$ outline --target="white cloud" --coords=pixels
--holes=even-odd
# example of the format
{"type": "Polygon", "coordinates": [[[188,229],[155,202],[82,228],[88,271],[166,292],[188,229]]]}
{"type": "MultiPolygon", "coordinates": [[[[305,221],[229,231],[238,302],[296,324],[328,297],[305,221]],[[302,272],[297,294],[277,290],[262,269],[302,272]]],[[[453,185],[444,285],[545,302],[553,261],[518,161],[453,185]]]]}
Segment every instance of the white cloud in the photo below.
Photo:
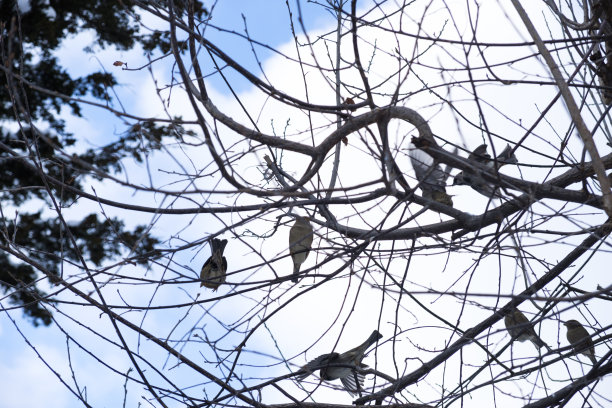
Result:
{"type": "Polygon", "coordinates": [[[31,4],[30,0],[18,0],[18,5],[19,11],[23,14],[28,13],[31,9],[31,4]]]}
{"type": "MultiPolygon", "coordinates": [[[[405,374],[431,358],[458,337],[409,298],[409,293],[384,292],[368,284],[387,285],[382,269],[398,279],[410,293],[431,290],[458,292],[455,296],[417,295],[422,302],[465,330],[489,314],[499,304],[495,298],[469,298],[479,303],[465,313],[459,293],[517,293],[523,286],[523,272],[509,254],[515,251],[509,238],[500,256],[483,253],[451,252],[443,248],[411,253],[409,241],[397,242],[398,255],[391,259],[373,249],[372,263],[365,259],[355,262],[351,279],[337,279],[301,296],[268,320],[267,325],[276,338],[274,344],[262,325],[245,346],[249,350],[290,358],[296,365],[332,349],[342,351],[357,345],[379,322],[384,344],[365,361],[392,375],[405,374]],[[387,341],[397,333],[395,348],[387,341]],[[297,354],[310,347],[305,356],[297,354]]],[[[289,291],[289,283],[217,302],[193,304],[193,298],[206,299],[247,287],[223,285],[216,294],[193,283],[174,284],[170,279],[194,278],[210,251],[205,244],[179,252],[146,272],[129,264],[113,270],[100,280],[107,303],[142,307],[180,304],[180,309],[152,309],[146,314],[138,310],[120,309],[125,317],[175,345],[182,353],[215,373],[228,368],[216,366],[215,350],[225,357],[251,329],[301,290],[320,280],[307,277],[289,291]],[[196,334],[218,341],[216,350],[210,345],[193,341],[196,334]],[[144,276],[152,279],[166,278],[163,284],[126,281],[144,276]],[[226,338],[221,336],[232,323],[237,329],[226,338]]],[[[446,86],[446,82],[466,80],[461,74],[451,72],[464,51],[460,46],[444,45],[423,54],[401,89],[416,91],[401,102],[428,117],[435,133],[469,149],[483,142],[483,133],[473,124],[458,119],[445,103],[425,89],[417,76],[425,77],[441,96],[453,98],[456,108],[468,118],[478,118],[469,85],[446,86]],[[427,66],[442,61],[449,71],[432,74],[427,66]]],[[[224,235],[231,240],[226,252],[230,271],[245,270],[227,278],[236,283],[259,281],[289,274],[292,266],[287,254],[288,225],[281,225],[272,237],[258,238],[272,232],[279,210],[224,235]]],[[[287,137],[307,143],[324,139],[332,129],[330,115],[309,116],[250,89],[238,95],[262,132],[281,134],[288,120],[287,137]]],[[[508,86],[479,87],[489,129],[514,142],[526,131],[521,123],[531,123],[539,113],[533,106],[544,106],[554,89],[525,98],[524,91],[508,86]]],[[[186,174],[200,170],[210,159],[206,146],[191,147],[176,143],[165,152],[151,154],[145,164],[126,163],[130,182],[176,190],[187,189],[186,174]]],[[[308,93],[304,88],[304,74],[297,64],[277,55],[264,62],[264,70],[275,88],[315,103],[334,105],[336,99],[328,81],[318,68],[305,67],[308,93]]],[[[393,80],[376,88],[378,104],[386,104],[399,79],[391,74],[397,67],[395,47],[408,58],[415,44],[410,38],[396,38],[379,30],[363,27],[362,60],[374,54],[379,62],[371,67],[372,85],[391,75],[393,80]]],[[[165,216],[155,221],[154,231],[174,249],[219,230],[223,222],[230,224],[242,220],[239,214],[221,215],[221,222],[210,215],[165,216]]],[[[364,132],[349,136],[349,145],[341,148],[340,181],[344,187],[380,178],[378,165],[366,148],[372,137],[364,132]]],[[[353,242],[317,225],[315,248],[302,268],[308,268],[328,257],[337,257],[311,273],[332,274],[348,260],[353,242]],[[346,243],[346,253],[338,245],[328,250],[330,240],[346,243]]],[[[152,78],[140,72],[118,72],[125,93],[140,115],[164,117],[152,78]]],[[[355,227],[396,226],[400,215],[388,213],[395,200],[386,200],[374,205],[356,205],[348,210],[333,208],[341,222],[355,227]]],[[[409,389],[425,401],[439,398],[442,375],[446,384],[455,384],[458,364],[480,365],[487,356],[474,345],[450,360],[447,371],[434,370],[426,385],[409,389]]],[[[66,320],[62,323],[117,369],[125,370],[128,363],[125,353],[66,320]]],[[[100,398],[121,388],[114,375],[96,376],[99,365],[85,357],[79,367],[90,394],[100,398]]],[[[178,197],[175,207],[260,202],[248,196],[202,193],[178,197]]],[[[152,206],[168,206],[169,200],[160,194],[136,193],[119,188],[104,188],[93,182],[101,196],[152,206]]],[[[499,29],[499,12],[486,17],[494,2],[484,2],[479,34],[494,41],[512,41],[522,35],[499,29]]],[[[46,389],[57,384],[29,357],[25,367],[6,366],[12,380],[35,377],[42,385],[46,401],[57,391],[46,389]]],[[[110,324],[95,308],[61,305],[62,309],[116,341],[110,324]]],[[[535,163],[538,152],[557,142],[553,127],[542,126],[526,143],[534,152],[519,150],[520,162],[535,163]]],[[[288,372],[282,364],[267,368],[259,356],[243,353],[238,368],[248,374],[265,378],[288,372]],[[240,366],[249,363],[265,367],[240,366]]],[[[398,155],[398,163],[412,184],[412,169],[402,151],[405,134],[417,134],[408,124],[395,121],[390,134],[398,155]]],[[[464,187],[451,187],[459,209],[478,214],[487,204],[486,199],[464,187]]],[[[264,149],[236,160],[235,169],[252,184],[263,183],[258,167],[264,149]]],[[[247,116],[232,96],[211,88],[211,99],[229,116],[251,127],[247,116]]],[[[149,342],[124,328],[128,343],[159,366],[168,356],[149,342]]],[[[181,386],[201,383],[204,379],[194,379],[194,373],[170,358],[163,371],[181,386]]],[[[178,86],[173,88],[168,111],[192,119],[190,104],[178,86]]],[[[252,146],[219,124],[220,139],[235,152],[248,151],[252,146]]],[[[509,340],[504,329],[500,323],[480,339],[496,351],[509,340]]],[[[299,177],[309,161],[289,152],[283,158],[283,169],[299,177]]],[[[76,119],[68,124],[86,129],[93,143],[101,143],[114,135],[76,119]]],[[[444,38],[468,37],[466,15],[454,13],[457,30],[445,29],[444,38]]],[[[549,343],[566,341],[558,333],[556,315],[542,322],[549,343]]],[[[319,387],[316,397],[349,403],[348,394],[319,387]]],[[[532,253],[556,262],[568,248],[560,244],[558,253],[531,247],[532,253]]],[[[158,85],[170,83],[170,71],[164,66],[152,69],[158,85]]],[[[65,367],[65,357],[55,349],[41,348],[57,367],[65,367]]],[[[532,345],[514,344],[513,356],[535,357],[532,345]]],[[[496,74],[510,77],[533,66],[497,67],[496,74]]],[[[508,59],[508,55],[519,50],[486,51],[492,62],[508,59]]],[[[473,402],[491,402],[489,387],[472,393],[473,402]]],[[[343,81],[358,87],[361,80],[354,69],[343,72],[343,81]]],[[[134,214],[128,221],[134,223],[153,223],[153,214],[134,214]]],[[[549,267],[543,264],[525,272],[530,280],[539,277],[549,267]]],[[[322,42],[315,46],[319,64],[329,69],[322,42]]],[[[22,391],[22,406],[45,403],[36,397],[22,391]]],[[[588,285],[605,281],[604,270],[589,273],[588,285]]],[[[420,225],[441,220],[437,214],[430,212],[418,218],[420,225]]],[[[323,168],[319,188],[329,183],[330,159],[323,168]]],[[[347,60],[352,60],[352,45],[346,37],[341,54],[347,60]]],[[[197,180],[200,188],[214,188],[216,176],[197,180]]],[[[279,47],[283,54],[296,58],[294,43],[279,47]]],[[[285,398],[266,389],[267,403],[285,398]]],[[[131,384],[130,395],[146,395],[141,386],[131,384]]],[[[300,55],[305,64],[314,64],[308,49],[300,55]]],[[[569,121],[560,107],[555,114],[561,124],[569,121]]],[[[431,16],[441,30],[445,14],[431,16]]],[[[504,392],[517,392],[515,384],[501,384],[504,392]]],[[[87,280],[78,286],[88,292],[94,292],[87,280]]],[[[78,208],[96,209],[98,204],[89,202],[78,208]]],[[[509,166],[503,172],[516,175],[519,169],[509,166]]],[[[413,206],[402,204],[407,213],[419,211],[413,206]]],[[[371,248],[389,250],[388,241],[371,248]]],[[[311,34],[313,38],[332,28],[326,27],[311,34]]],[[[71,403],[60,396],[54,406],[71,403]]],[[[124,212],[104,206],[109,215],[124,212]]],[[[64,293],[61,299],[74,301],[78,298],[64,293]]],[[[511,365],[509,349],[501,357],[511,365]]],[[[197,386],[213,393],[215,386],[197,386]]],[[[569,145],[580,151],[576,138],[569,145]]],[[[295,387],[287,380],[287,390],[295,387]]],[[[504,148],[499,140],[494,147],[504,148]]],[[[552,377],[567,375],[567,370],[552,377]]],[[[103,61],[114,60],[107,54],[103,61]]],[[[536,211],[547,211],[535,205],[536,211]]]]}

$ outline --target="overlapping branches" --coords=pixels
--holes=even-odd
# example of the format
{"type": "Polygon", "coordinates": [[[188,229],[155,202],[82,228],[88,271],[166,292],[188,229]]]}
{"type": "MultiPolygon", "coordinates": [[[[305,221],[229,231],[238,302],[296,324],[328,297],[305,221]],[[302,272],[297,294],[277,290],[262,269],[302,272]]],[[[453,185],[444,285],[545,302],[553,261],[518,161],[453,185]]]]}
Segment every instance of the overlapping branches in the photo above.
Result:
{"type": "MultiPolygon", "coordinates": [[[[354,0],[317,4],[333,17],[322,30],[311,29],[302,2],[287,2],[285,13],[293,43],[283,47],[249,34],[254,22],[245,17],[243,33],[217,20],[215,6],[191,1],[133,1],[125,12],[145,30],[144,17],[155,27],[162,54],[120,74],[151,72],[149,85],[162,110],[148,114],[122,102],[124,97],[111,80],[108,103],[40,83],[21,69],[9,47],[25,47],[16,18],[11,28],[1,27],[4,84],[13,107],[14,134],[0,140],[1,157],[31,177],[5,190],[33,189],[55,221],[61,250],[33,245],[26,224],[6,215],[20,206],[3,202],[2,252],[29,267],[36,278],[10,280],[10,294],[27,293],[46,310],[66,343],[95,356],[98,349],[127,363],[98,362],[125,383],[125,395],[144,395],[152,405],[287,407],[292,406],[336,406],[335,401],[403,407],[459,406],[468,396],[481,404],[556,406],[583,397],[591,407],[609,402],[610,367],[607,264],[612,206],[608,173],[612,162],[607,75],[610,26],[607,3],[588,1],[585,10],[548,1],[530,8],[513,1],[519,16],[505,14],[504,28],[487,26],[503,12],[494,4],[433,2],[377,3],[369,8],[354,0]],[[35,112],[33,95],[110,114],[127,131],[110,144],[106,138],[99,149],[73,145],[45,130],[35,112]],[[343,373],[328,366],[299,382],[297,374],[306,361],[334,361],[374,330],[383,334],[362,358],[371,368],[342,365],[358,386],[355,399],[331,381],[343,373]],[[507,333],[500,321],[519,305],[551,350],[543,353],[507,333]],[[577,345],[569,345],[560,326],[569,319],[579,319],[592,337],[598,363],[592,368],[577,345]],[[289,227],[305,218],[313,230],[299,274],[292,270],[295,252],[289,249],[289,227]],[[103,230],[68,221],[82,213],[81,208],[92,208],[108,226],[103,230]],[[224,277],[212,289],[200,269],[205,262],[224,277]],[[219,33],[241,42],[252,59],[224,44],[219,33]],[[141,227],[127,235],[110,214],[141,227]],[[212,238],[229,240],[218,255],[208,250],[212,238]],[[83,244],[82,230],[100,241],[96,247],[83,244]],[[106,248],[108,256],[96,259],[91,248],[106,248]],[[90,316],[103,316],[101,326],[89,323],[90,316]],[[519,38],[528,32],[533,42],[519,38]]],[[[85,404],[89,404],[77,385],[64,384],[85,404]]],[[[80,353],[67,347],[70,361],[80,353]]],[[[2,303],[6,315],[16,308],[2,303]]]]}

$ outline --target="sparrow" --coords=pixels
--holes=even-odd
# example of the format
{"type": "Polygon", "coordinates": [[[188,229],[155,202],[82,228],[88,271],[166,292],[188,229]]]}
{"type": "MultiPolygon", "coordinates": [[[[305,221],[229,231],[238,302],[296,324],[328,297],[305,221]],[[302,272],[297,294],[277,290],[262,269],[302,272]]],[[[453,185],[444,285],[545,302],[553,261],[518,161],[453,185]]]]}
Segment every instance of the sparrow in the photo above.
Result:
{"type": "Polygon", "coordinates": [[[309,362],[299,370],[299,374],[296,378],[300,381],[306,378],[319,368],[320,370],[319,375],[322,380],[329,381],[340,379],[345,389],[352,395],[356,395],[363,388],[364,374],[357,371],[357,367],[362,370],[368,367],[361,362],[367,349],[373,344],[383,337],[377,330],[374,330],[366,341],[362,344],[350,350],[343,353],[334,352],[322,355],[309,362]]]}
{"type": "Polygon", "coordinates": [[[215,292],[221,284],[225,282],[227,267],[227,261],[223,254],[224,249],[228,242],[226,239],[221,240],[214,238],[211,241],[211,256],[206,261],[202,267],[200,274],[201,283],[200,287],[204,286],[213,289],[215,292]]]}
{"type": "Polygon", "coordinates": [[[418,182],[424,198],[438,202],[453,207],[452,197],[446,193],[446,181],[448,177],[448,172],[443,171],[439,163],[435,162],[431,156],[416,146],[414,140],[410,144],[408,150],[408,154],[418,182]]]}
{"type": "Polygon", "coordinates": [[[313,237],[313,229],[310,223],[310,218],[308,217],[297,216],[296,220],[289,233],[289,249],[294,265],[292,282],[297,283],[299,271],[301,266],[306,259],[312,247],[313,237]]]}
{"type": "Polygon", "coordinates": [[[597,363],[594,350],[594,343],[586,329],[576,320],[570,320],[562,324],[564,324],[567,328],[567,339],[571,346],[572,345],[575,352],[579,352],[588,357],[594,365],[597,363]]]}
{"type": "Polygon", "coordinates": [[[598,78],[600,89],[600,94],[602,102],[606,105],[612,105],[612,91],[610,91],[610,83],[612,83],[612,72],[608,69],[598,70],[598,78]]]}
{"type": "Polygon", "coordinates": [[[461,171],[454,177],[453,185],[468,185],[481,194],[490,197],[502,197],[497,186],[487,180],[481,175],[482,171],[497,172],[504,164],[515,164],[519,162],[512,152],[512,148],[508,144],[504,150],[493,160],[489,153],[487,153],[487,144],[482,144],[475,149],[468,157],[468,161],[477,168],[482,169],[474,171],[470,170],[461,171]]]}
{"type": "Polygon", "coordinates": [[[512,338],[522,342],[529,340],[539,349],[544,346],[548,349],[548,347],[535,331],[534,326],[522,312],[515,308],[506,315],[504,319],[505,325],[509,334],[510,334],[512,338]]]}

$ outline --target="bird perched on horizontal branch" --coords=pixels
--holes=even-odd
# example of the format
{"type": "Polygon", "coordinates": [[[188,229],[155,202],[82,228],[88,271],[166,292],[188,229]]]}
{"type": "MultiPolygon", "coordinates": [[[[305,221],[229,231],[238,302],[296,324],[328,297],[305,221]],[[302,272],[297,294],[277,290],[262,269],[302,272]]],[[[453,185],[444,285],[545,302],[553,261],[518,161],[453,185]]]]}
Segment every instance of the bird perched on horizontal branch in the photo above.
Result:
{"type": "Polygon", "coordinates": [[[202,267],[200,275],[201,282],[201,286],[213,289],[214,292],[221,284],[225,282],[227,267],[227,260],[223,255],[224,249],[228,242],[226,239],[219,239],[213,238],[210,243],[211,247],[211,255],[207,260],[202,267]]]}
{"type": "Polygon", "coordinates": [[[504,319],[505,325],[509,334],[510,334],[512,338],[522,342],[529,340],[539,349],[542,347],[549,349],[549,346],[539,337],[535,331],[534,326],[524,314],[518,309],[515,308],[507,314],[504,319]]]}
{"type": "Polygon", "coordinates": [[[426,139],[413,137],[408,150],[408,154],[418,182],[418,186],[421,190],[424,198],[438,202],[453,207],[452,197],[446,193],[446,183],[449,173],[443,170],[441,166],[427,153],[418,147],[426,143],[432,143],[426,139]]]}
{"type": "Polygon", "coordinates": [[[367,349],[373,344],[383,337],[377,330],[374,330],[367,340],[362,344],[350,350],[343,353],[334,352],[321,355],[308,363],[300,369],[297,379],[301,381],[319,369],[319,375],[322,380],[329,381],[340,379],[345,389],[352,395],[358,394],[363,387],[364,378],[364,374],[359,371],[368,367],[361,362],[367,349]]]}
{"type": "Polygon", "coordinates": [[[468,185],[481,194],[490,197],[502,197],[499,192],[499,188],[493,183],[485,179],[481,173],[484,171],[495,173],[505,164],[514,164],[519,163],[513,152],[509,144],[506,147],[494,160],[487,151],[487,144],[482,144],[475,149],[468,157],[468,161],[478,169],[472,170],[463,170],[454,177],[453,185],[468,185]]]}
{"type": "Polygon", "coordinates": [[[297,216],[294,225],[291,227],[289,235],[289,249],[294,265],[292,282],[297,283],[300,269],[301,266],[308,256],[312,247],[313,237],[313,229],[309,217],[297,216]]]}
{"type": "Polygon", "coordinates": [[[588,357],[594,365],[598,362],[595,357],[594,343],[591,337],[587,331],[582,325],[582,324],[575,320],[570,320],[562,324],[564,324],[567,328],[567,339],[570,344],[576,353],[580,353],[588,357]]]}

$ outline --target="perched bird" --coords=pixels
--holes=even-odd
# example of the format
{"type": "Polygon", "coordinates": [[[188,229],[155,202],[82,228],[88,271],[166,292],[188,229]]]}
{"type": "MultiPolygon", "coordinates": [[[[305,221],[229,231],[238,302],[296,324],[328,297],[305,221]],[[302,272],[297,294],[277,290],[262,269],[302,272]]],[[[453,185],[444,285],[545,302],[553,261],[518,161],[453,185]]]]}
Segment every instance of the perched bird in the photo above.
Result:
{"type": "Polygon", "coordinates": [[[594,365],[597,363],[594,350],[594,343],[586,329],[576,320],[570,320],[562,324],[564,324],[567,328],[567,340],[572,345],[575,352],[579,352],[588,357],[594,365]]]}
{"type": "Polygon", "coordinates": [[[536,347],[538,349],[544,346],[548,348],[548,347],[535,331],[534,326],[522,312],[515,308],[506,315],[504,319],[505,325],[509,334],[521,343],[529,339],[536,347]]]}
{"type": "Polygon", "coordinates": [[[319,375],[322,380],[329,381],[340,379],[345,389],[352,395],[358,394],[363,387],[364,375],[356,370],[356,368],[364,369],[368,367],[361,362],[367,349],[373,344],[383,337],[377,330],[374,330],[367,340],[362,344],[352,349],[341,354],[334,352],[322,355],[309,362],[300,369],[300,374],[296,377],[300,381],[306,378],[319,368],[320,370],[319,375]]]}
{"type": "Polygon", "coordinates": [[[292,282],[297,283],[299,271],[302,264],[306,259],[312,247],[313,237],[313,229],[310,223],[309,217],[305,217],[297,216],[294,225],[291,227],[289,235],[289,249],[294,265],[292,282]]]}
{"type": "MultiPolygon", "coordinates": [[[[419,148],[414,144],[416,140],[420,140],[420,144],[424,143],[421,139],[413,138],[408,151],[408,155],[411,161],[412,166],[415,172],[415,176],[418,182],[424,198],[438,202],[453,207],[452,197],[446,193],[446,181],[448,177],[448,172],[443,170],[439,163],[436,163],[432,157],[424,151],[419,148]]],[[[430,140],[425,143],[431,143],[430,140]]]]}
{"type": "Polygon", "coordinates": [[[483,171],[491,171],[495,174],[504,164],[515,164],[519,162],[512,152],[512,149],[509,144],[506,147],[494,160],[487,151],[487,144],[482,144],[475,149],[468,157],[468,161],[475,166],[481,169],[477,171],[466,170],[459,173],[454,177],[453,185],[468,185],[481,194],[490,197],[501,197],[497,186],[486,180],[481,173],[483,171]]]}
{"type": "MultiPolygon", "coordinates": [[[[605,64],[602,57],[600,60],[596,62],[596,73],[598,78],[600,89],[600,94],[602,102],[606,105],[612,104],[612,92],[610,89],[612,82],[612,67],[609,63],[605,64]]],[[[600,52],[599,54],[600,58],[601,56],[600,52]]]]}
{"type": "Polygon", "coordinates": [[[204,286],[213,289],[215,292],[221,284],[225,282],[227,267],[227,261],[223,254],[224,249],[228,242],[226,239],[221,240],[214,238],[211,241],[211,256],[206,261],[202,267],[200,274],[200,278],[202,281],[200,287],[204,286]]]}

